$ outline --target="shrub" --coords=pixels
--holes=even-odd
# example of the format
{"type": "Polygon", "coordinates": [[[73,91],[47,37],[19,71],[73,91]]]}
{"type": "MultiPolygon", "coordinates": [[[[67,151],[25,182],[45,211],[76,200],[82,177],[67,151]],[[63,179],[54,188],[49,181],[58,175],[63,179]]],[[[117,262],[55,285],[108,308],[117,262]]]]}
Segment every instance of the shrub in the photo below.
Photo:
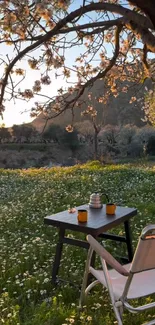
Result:
{"type": "Polygon", "coordinates": [[[136,158],[137,157],[142,157],[144,153],[144,149],[142,143],[141,145],[138,141],[134,141],[131,143],[126,148],[126,152],[128,157],[136,158]]]}
{"type": "Polygon", "coordinates": [[[147,144],[146,149],[146,153],[150,155],[155,155],[155,135],[154,135],[150,137],[147,144]]]}
{"type": "Polygon", "coordinates": [[[43,134],[43,138],[48,140],[52,140],[57,143],[59,143],[59,144],[63,142],[64,134],[64,129],[62,129],[59,125],[53,124],[51,124],[48,128],[43,134]]]}
{"type": "Polygon", "coordinates": [[[94,161],[87,162],[87,166],[101,166],[101,165],[100,161],[96,160],[92,160],[94,161]]]}
{"type": "Polygon", "coordinates": [[[80,143],[78,137],[78,133],[76,129],[74,129],[73,132],[69,132],[65,130],[64,133],[64,144],[73,151],[77,150],[80,145],[80,143]]]}
{"type": "Polygon", "coordinates": [[[137,141],[142,144],[144,145],[148,145],[147,144],[149,140],[152,136],[155,136],[155,128],[154,128],[150,126],[146,126],[144,127],[139,129],[138,132],[137,132],[135,137],[136,141],[137,141]]]}

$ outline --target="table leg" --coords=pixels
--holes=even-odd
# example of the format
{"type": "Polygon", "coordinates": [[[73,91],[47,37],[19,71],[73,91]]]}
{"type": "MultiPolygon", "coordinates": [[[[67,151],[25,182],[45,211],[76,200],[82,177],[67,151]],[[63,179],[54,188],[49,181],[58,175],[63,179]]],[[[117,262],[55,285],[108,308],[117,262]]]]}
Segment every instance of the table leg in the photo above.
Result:
{"type": "Polygon", "coordinates": [[[63,240],[65,233],[65,229],[60,228],[59,233],[59,240],[57,244],[55,256],[54,261],[52,273],[52,283],[55,284],[56,282],[59,269],[59,268],[61,257],[63,245],[63,240]]]}
{"type": "Polygon", "coordinates": [[[131,262],[133,258],[133,254],[132,241],[130,227],[129,221],[128,220],[124,222],[125,233],[126,235],[126,240],[128,255],[129,262],[131,262]]]}

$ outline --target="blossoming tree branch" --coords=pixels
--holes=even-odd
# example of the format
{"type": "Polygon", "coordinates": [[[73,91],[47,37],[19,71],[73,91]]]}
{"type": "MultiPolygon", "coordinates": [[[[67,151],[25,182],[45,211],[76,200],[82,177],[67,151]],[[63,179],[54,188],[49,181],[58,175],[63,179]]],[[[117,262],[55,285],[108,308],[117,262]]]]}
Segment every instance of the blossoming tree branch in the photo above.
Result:
{"type": "MultiPolygon", "coordinates": [[[[84,0],[11,0],[0,1],[0,38],[1,54],[3,45],[11,47],[11,53],[0,56],[1,87],[0,92],[0,113],[3,114],[7,100],[17,99],[29,100],[36,97],[41,99],[36,101],[31,113],[33,117],[43,111],[47,118],[56,117],[67,109],[71,109],[74,117],[74,109],[82,104],[80,99],[86,88],[90,90],[88,101],[91,100],[91,87],[97,79],[103,79],[107,87],[98,99],[99,102],[105,103],[110,95],[117,97],[119,90],[118,82],[126,80],[137,82],[142,82],[147,78],[153,78],[153,69],[149,54],[155,53],[155,0],[149,0],[98,0],[94,1],[84,0]],[[22,83],[26,77],[26,71],[22,66],[23,60],[27,61],[30,68],[40,72],[40,78],[35,80],[32,88],[23,89],[22,83]],[[55,72],[55,78],[63,77],[68,87],[60,87],[57,97],[50,97],[50,87],[52,87],[51,73],[55,72]],[[72,60],[67,60],[70,52],[78,55],[72,60]],[[47,92],[43,93],[44,84],[49,87],[47,92]]],[[[89,105],[83,114],[96,115],[95,107],[89,105]]],[[[127,87],[122,87],[121,91],[127,92],[127,87]]]]}

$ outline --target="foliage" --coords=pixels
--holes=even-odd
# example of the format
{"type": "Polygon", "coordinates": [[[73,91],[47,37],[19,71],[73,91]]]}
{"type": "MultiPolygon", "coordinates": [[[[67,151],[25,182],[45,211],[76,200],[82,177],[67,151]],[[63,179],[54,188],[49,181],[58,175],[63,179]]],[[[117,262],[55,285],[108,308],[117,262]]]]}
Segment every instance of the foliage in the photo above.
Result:
{"type": "Polygon", "coordinates": [[[148,141],[146,148],[146,153],[151,155],[155,155],[155,135],[153,136],[151,136],[148,141]]]}
{"type": "MultiPolygon", "coordinates": [[[[113,201],[123,206],[135,206],[138,210],[138,214],[131,222],[134,248],[136,246],[138,237],[143,227],[150,223],[154,222],[155,208],[154,200],[155,192],[155,169],[150,167],[143,160],[136,166],[131,164],[127,165],[103,166],[97,161],[88,164],[75,166],[70,168],[63,168],[15,170],[0,170],[1,191],[0,202],[0,230],[1,246],[0,269],[0,315],[2,324],[13,325],[60,325],[64,324],[89,325],[112,325],[115,321],[108,296],[106,291],[99,287],[88,296],[87,303],[82,311],[78,311],[79,288],[72,287],[67,282],[54,288],[51,284],[51,266],[53,262],[58,236],[57,229],[43,225],[43,219],[45,215],[49,215],[68,208],[68,203],[75,207],[88,201],[94,188],[108,193],[113,201]]],[[[83,278],[84,264],[86,256],[86,251],[80,248],[64,245],[60,273],[61,277],[74,281],[80,286],[83,278]]],[[[126,312],[124,318],[124,325],[134,324],[139,325],[145,322],[147,318],[151,321],[152,313],[131,316],[126,312]]],[[[108,239],[104,244],[108,250],[116,256],[121,253],[125,255],[125,248],[124,244],[111,243],[108,239]]],[[[124,234],[123,226],[114,229],[115,234],[124,234]]],[[[82,239],[83,234],[74,234],[82,239]]],[[[74,236],[71,232],[67,236],[74,236]]],[[[147,301],[152,301],[149,296],[147,301]]]]}
{"type": "Polygon", "coordinates": [[[114,156],[120,153],[120,148],[119,150],[118,144],[119,128],[111,125],[106,125],[101,131],[99,135],[100,147],[100,149],[103,155],[107,155],[107,153],[109,153],[114,156]]]}
{"type": "Polygon", "coordinates": [[[92,142],[92,141],[94,137],[94,129],[91,122],[92,121],[86,120],[85,121],[79,122],[75,124],[75,126],[79,134],[81,134],[85,138],[87,142],[92,142]]]}
{"type": "Polygon", "coordinates": [[[48,128],[43,134],[43,138],[47,139],[48,140],[53,140],[53,141],[58,143],[58,144],[67,146],[69,148],[73,151],[77,149],[78,149],[79,145],[80,145],[78,137],[78,132],[76,129],[72,130],[72,129],[67,131],[58,125],[54,124],[53,124],[48,127],[48,128]]]}
{"type": "Polygon", "coordinates": [[[12,128],[12,135],[18,139],[19,142],[23,136],[26,140],[27,140],[37,135],[37,131],[34,127],[30,125],[23,124],[21,125],[13,125],[12,128]]]}
{"type": "Polygon", "coordinates": [[[16,305],[14,299],[10,299],[10,298],[7,292],[6,293],[2,293],[0,300],[0,307],[1,311],[0,315],[1,319],[1,324],[10,325],[15,325],[20,324],[19,309],[19,305],[16,305]]]}
{"type": "Polygon", "coordinates": [[[64,129],[62,129],[59,125],[53,124],[52,124],[46,129],[48,130],[45,130],[42,136],[44,136],[42,137],[48,140],[53,140],[54,142],[61,143],[63,142],[64,133],[64,129]]]}
{"type": "MultiPolygon", "coordinates": [[[[140,83],[152,75],[152,63],[149,59],[149,52],[155,53],[155,38],[154,34],[155,26],[155,5],[154,1],[127,0],[123,2],[119,0],[95,1],[96,2],[82,0],[78,1],[62,0],[57,1],[51,0],[33,0],[20,1],[12,0],[6,1],[2,0],[0,4],[1,20],[0,28],[1,34],[1,46],[11,46],[11,54],[7,54],[1,57],[1,85],[0,108],[1,115],[5,109],[5,99],[19,98],[28,101],[37,97],[32,112],[33,116],[41,112],[45,113],[46,117],[51,118],[60,114],[71,107],[74,118],[74,108],[83,106],[80,98],[86,88],[90,89],[88,97],[91,102],[91,85],[98,79],[104,79],[107,86],[105,90],[97,100],[101,103],[106,103],[110,95],[117,97],[119,89],[118,77],[122,82],[126,79],[140,83]],[[55,78],[64,77],[66,84],[71,83],[67,90],[60,85],[58,93],[59,97],[51,97],[48,91],[44,94],[44,86],[51,86],[54,71],[55,78]],[[27,67],[40,73],[37,80],[33,81],[32,87],[24,89],[19,88],[19,84],[26,79],[26,69],[22,63],[27,62],[27,67]]],[[[93,117],[96,113],[96,108],[89,104],[84,113],[88,113],[93,117]]],[[[121,90],[126,93],[128,88],[122,86],[121,90]]],[[[136,101],[136,97],[132,96],[130,102],[136,101]]]]}
{"type": "Polygon", "coordinates": [[[23,144],[17,143],[4,143],[6,144],[1,144],[1,147],[0,148],[5,150],[15,150],[19,151],[23,150],[38,151],[46,151],[46,150],[48,151],[51,146],[50,144],[46,143],[47,144],[39,143],[21,143],[23,144]]]}
{"type": "Polygon", "coordinates": [[[0,127],[0,141],[1,143],[2,139],[7,139],[8,141],[11,137],[11,135],[8,129],[4,127],[0,127]]]}
{"type": "Polygon", "coordinates": [[[134,126],[126,125],[126,126],[120,129],[119,135],[120,139],[120,143],[124,146],[126,146],[130,144],[132,142],[135,135],[137,131],[137,128],[134,126]]]}
{"type": "Polygon", "coordinates": [[[144,107],[146,119],[151,123],[151,125],[155,126],[155,85],[152,91],[151,89],[146,96],[145,99],[145,107],[144,107]]]}
{"type": "Polygon", "coordinates": [[[75,128],[72,132],[68,132],[66,129],[64,132],[64,136],[63,141],[64,139],[64,144],[68,147],[73,151],[77,150],[80,145],[78,137],[78,133],[76,129],[75,128]]]}
{"type": "Polygon", "coordinates": [[[147,125],[141,128],[138,128],[134,126],[130,125],[126,125],[126,126],[119,128],[120,127],[109,126],[105,126],[100,133],[100,150],[103,151],[104,156],[108,153],[112,153],[116,156],[115,157],[119,156],[126,157],[124,156],[137,157],[141,157],[147,153],[148,154],[150,153],[146,149],[149,141],[151,141],[150,139],[155,136],[155,129],[152,127],[147,125]]]}
{"type": "Polygon", "coordinates": [[[154,128],[150,126],[145,126],[145,127],[138,129],[137,128],[136,138],[138,141],[140,143],[144,145],[148,145],[147,144],[150,138],[151,137],[155,135],[155,128],[154,128]]]}
{"type": "Polygon", "coordinates": [[[116,144],[119,132],[120,131],[119,128],[111,125],[106,125],[102,130],[100,133],[100,140],[103,141],[105,140],[109,145],[113,145],[114,146],[116,144]]]}
{"type": "Polygon", "coordinates": [[[64,129],[60,126],[55,124],[51,124],[43,134],[43,138],[47,139],[48,140],[52,140],[55,142],[56,142],[61,145],[65,145],[74,151],[75,150],[79,147],[78,131],[76,129],[72,130],[73,129],[69,130],[68,128],[68,131],[64,129]]]}
{"type": "Polygon", "coordinates": [[[123,155],[132,156],[130,155],[137,157],[143,154],[143,146],[140,145],[135,139],[136,134],[137,132],[137,128],[129,125],[124,126],[126,127],[121,128],[121,129],[118,136],[119,137],[118,142],[120,144],[118,144],[121,154],[123,155]],[[141,150],[138,150],[139,149],[141,150]]]}
{"type": "MultiPolygon", "coordinates": [[[[50,148],[52,150],[47,156],[47,158],[51,156],[53,150],[52,158],[59,163],[64,163],[62,153],[54,155],[54,147],[57,151],[64,149],[63,156],[66,150],[71,149],[74,158],[84,162],[94,157],[94,145],[95,139],[93,139],[94,135],[92,128],[89,128],[90,124],[83,122],[80,128],[79,123],[78,123],[72,132],[68,132],[59,126],[54,124],[47,129],[42,135],[36,136],[33,135],[29,138],[22,137],[20,136],[14,139],[14,137],[6,138],[1,138],[2,142],[0,146],[1,149],[15,150],[19,151],[23,150],[40,151],[48,152],[50,148]],[[85,126],[86,130],[83,130],[85,126]]],[[[112,125],[108,125],[102,128],[98,136],[98,152],[97,159],[99,159],[107,162],[112,160],[110,159],[116,159],[126,157],[136,158],[146,155],[154,155],[154,148],[153,150],[154,143],[155,131],[154,127],[147,125],[141,128],[136,127],[131,125],[127,125],[123,127],[116,127],[112,125]]],[[[75,164],[75,160],[67,162],[68,166],[75,164]]],[[[44,161],[41,161],[39,167],[44,165],[44,161]]],[[[18,129],[22,131],[22,127],[18,129]]]]}

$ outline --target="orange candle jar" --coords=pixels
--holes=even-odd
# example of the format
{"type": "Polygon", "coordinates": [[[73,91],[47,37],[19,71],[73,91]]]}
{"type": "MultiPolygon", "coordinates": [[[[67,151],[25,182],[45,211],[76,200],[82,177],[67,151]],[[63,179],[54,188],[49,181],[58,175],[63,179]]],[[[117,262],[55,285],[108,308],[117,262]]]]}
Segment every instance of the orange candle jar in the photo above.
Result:
{"type": "Polygon", "coordinates": [[[87,222],[88,216],[88,211],[83,209],[79,209],[81,210],[78,210],[78,215],[77,216],[78,222],[87,222]]]}
{"type": "Polygon", "coordinates": [[[112,203],[108,203],[107,205],[106,203],[106,214],[110,215],[114,215],[115,214],[116,206],[116,205],[112,203]]]}

